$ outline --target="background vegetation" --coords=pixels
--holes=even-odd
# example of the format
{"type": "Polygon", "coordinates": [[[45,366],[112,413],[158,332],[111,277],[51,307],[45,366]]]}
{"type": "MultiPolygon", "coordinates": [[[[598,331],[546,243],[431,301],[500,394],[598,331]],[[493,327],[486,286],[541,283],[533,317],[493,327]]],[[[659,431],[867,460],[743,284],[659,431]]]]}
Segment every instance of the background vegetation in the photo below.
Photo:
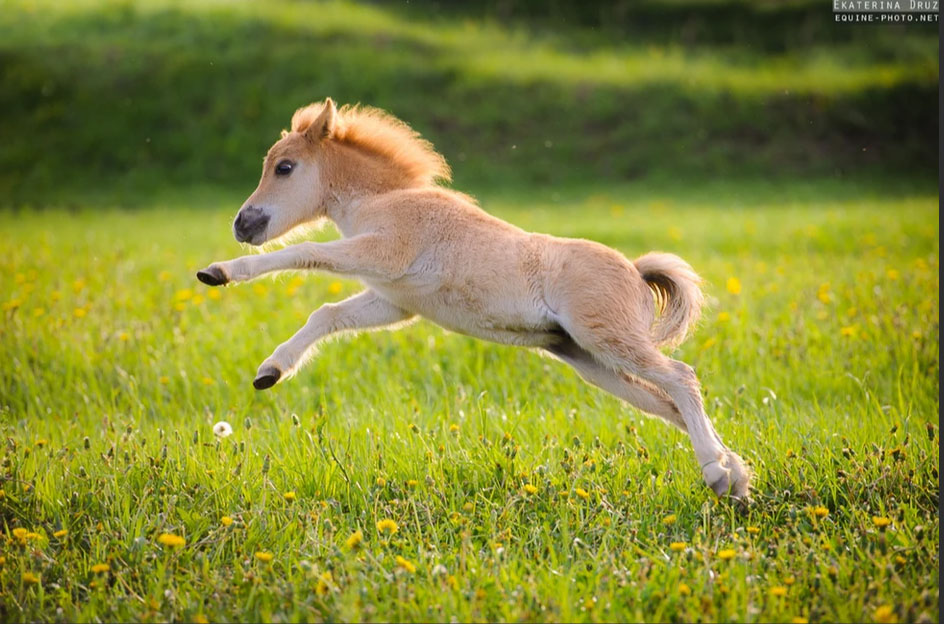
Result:
{"type": "Polygon", "coordinates": [[[250,189],[258,174],[258,161],[297,107],[330,94],[337,102],[360,102],[388,109],[428,136],[455,166],[457,186],[480,192],[498,186],[584,184],[645,179],[693,181],[735,176],[788,179],[800,176],[935,180],[938,76],[937,33],[933,27],[837,25],[824,3],[754,2],[589,3],[575,16],[563,8],[540,20],[528,16],[542,12],[526,2],[496,3],[501,11],[448,3],[438,10],[409,4],[356,5],[332,3],[143,0],[137,3],[82,0],[66,3],[9,0],[0,16],[0,134],[0,197],[15,204],[50,195],[64,201],[90,189],[111,194],[122,188],[124,202],[140,199],[141,194],[194,184],[250,189]]]}
{"type": "Polygon", "coordinates": [[[933,29],[836,25],[821,2],[562,3],[408,4],[49,1],[7,0],[0,11],[0,233],[5,245],[0,267],[0,619],[7,621],[459,620],[620,621],[939,621],[939,230],[936,187],[937,37],[933,29]],[[355,293],[360,285],[323,274],[284,275],[233,288],[208,289],[192,278],[196,268],[244,253],[228,232],[233,213],[255,185],[262,156],[296,107],[326,96],[390,109],[432,139],[454,166],[457,188],[477,195],[486,209],[529,229],[598,240],[634,257],[654,248],[681,254],[706,278],[711,307],[697,333],[676,354],[699,370],[710,414],[727,443],[748,459],[757,473],[753,502],[745,508],[717,501],[703,484],[685,436],[584,384],[565,366],[520,350],[473,341],[422,322],[396,333],[375,333],[329,343],[297,377],[261,394],[250,387],[256,366],[319,305],[355,293]],[[230,422],[234,434],[218,440],[212,430],[217,421],[230,422]]]}

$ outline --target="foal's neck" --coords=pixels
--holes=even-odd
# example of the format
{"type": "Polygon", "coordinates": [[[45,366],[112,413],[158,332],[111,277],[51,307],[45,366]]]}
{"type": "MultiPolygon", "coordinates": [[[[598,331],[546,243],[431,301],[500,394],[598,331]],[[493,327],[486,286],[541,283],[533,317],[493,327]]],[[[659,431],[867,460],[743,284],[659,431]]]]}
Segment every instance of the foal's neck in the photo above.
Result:
{"type": "Polygon", "coordinates": [[[345,237],[356,235],[359,231],[360,219],[358,208],[369,198],[392,191],[416,187],[417,183],[380,156],[365,153],[358,150],[344,147],[326,159],[324,174],[327,193],[326,216],[334,223],[345,237]]]}

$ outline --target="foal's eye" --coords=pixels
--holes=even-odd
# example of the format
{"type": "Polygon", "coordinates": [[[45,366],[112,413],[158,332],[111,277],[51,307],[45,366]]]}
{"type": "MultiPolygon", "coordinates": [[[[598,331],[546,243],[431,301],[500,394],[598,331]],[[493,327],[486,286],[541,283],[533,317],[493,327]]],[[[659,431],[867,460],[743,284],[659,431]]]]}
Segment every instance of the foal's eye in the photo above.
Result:
{"type": "Polygon", "coordinates": [[[281,176],[287,176],[292,172],[294,164],[288,160],[283,160],[276,165],[275,170],[276,175],[281,176]]]}

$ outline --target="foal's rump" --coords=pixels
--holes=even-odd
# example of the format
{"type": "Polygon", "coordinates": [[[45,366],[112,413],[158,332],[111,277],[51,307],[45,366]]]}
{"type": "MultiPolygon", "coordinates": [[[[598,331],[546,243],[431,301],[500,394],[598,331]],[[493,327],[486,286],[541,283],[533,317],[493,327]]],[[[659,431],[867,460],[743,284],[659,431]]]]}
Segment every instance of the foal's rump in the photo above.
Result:
{"type": "Polygon", "coordinates": [[[628,351],[677,344],[683,340],[689,328],[697,319],[702,301],[698,277],[687,263],[672,254],[654,253],[645,255],[633,262],[614,250],[601,244],[585,240],[557,239],[549,247],[546,293],[548,304],[555,313],[562,328],[583,348],[594,353],[617,353],[628,357],[628,351]]]}

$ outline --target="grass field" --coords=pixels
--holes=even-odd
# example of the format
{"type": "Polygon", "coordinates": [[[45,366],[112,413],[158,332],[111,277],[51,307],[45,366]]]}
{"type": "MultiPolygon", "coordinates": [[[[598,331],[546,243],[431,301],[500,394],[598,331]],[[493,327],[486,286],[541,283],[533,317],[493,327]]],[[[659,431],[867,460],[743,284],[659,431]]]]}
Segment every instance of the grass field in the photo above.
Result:
{"type": "Polygon", "coordinates": [[[428,3],[269,0],[8,0],[0,4],[0,425],[0,621],[811,621],[935,622],[939,620],[939,222],[937,213],[938,35],[932,26],[836,25],[822,0],[648,0],[641,2],[498,0],[428,3]],[[195,270],[245,252],[230,235],[231,219],[259,176],[259,160],[298,107],[326,96],[385,108],[431,139],[455,169],[455,188],[480,195],[485,208],[528,229],[598,240],[634,257],[656,248],[681,254],[707,279],[710,306],[695,336],[676,353],[699,370],[709,413],[724,438],[757,472],[752,503],[743,507],[716,500],[703,482],[686,436],[586,385],[567,366],[535,354],[447,333],[428,323],[329,342],[295,378],[261,394],[250,386],[258,365],[320,305],[357,292],[358,284],[323,274],[285,275],[213,290],[195,281],[195,270]],[[234,434],[217,440],[216,422],[230,422],[234,434]]]}
{"type": "Polygon", "coordinates": [[[320,304],[354,293],[359,285],[322,274],[290,275],[212,291],[194,280],[195,269],[242,253],[228,229],[241,197],[208,194],[181,204],[168,198],[131,211],[88,204],[78,210],[8,211],[0,223],[5,252],[0,259],[0,425],[4,437],[0,505],[0,616],[4,621],[465,620],[616,621],[938,621],[938,477],[939,229],[935,191],[883,194],[836,184],[762,187],[719,184],[664,192],[633,186],[484,194],[485,208],[530,229],[601,240],[632,257],[654,248],[681,253],[708,279],[712,308],[678,355],[698,368],[710,415],[728,444],[751,462],[757,474],[753,502],[744,509],[715,500],[702,481],[685,436],[585,385],[566,366],[530,353],[449,334],[424,322],[395,333],[368,334],[327,343],[298,377],[260,394],[250,384],[258,364],[320,304]],[[233,424],[234,435],[217,441],[211,427],[221,419],[233,424]]]}

